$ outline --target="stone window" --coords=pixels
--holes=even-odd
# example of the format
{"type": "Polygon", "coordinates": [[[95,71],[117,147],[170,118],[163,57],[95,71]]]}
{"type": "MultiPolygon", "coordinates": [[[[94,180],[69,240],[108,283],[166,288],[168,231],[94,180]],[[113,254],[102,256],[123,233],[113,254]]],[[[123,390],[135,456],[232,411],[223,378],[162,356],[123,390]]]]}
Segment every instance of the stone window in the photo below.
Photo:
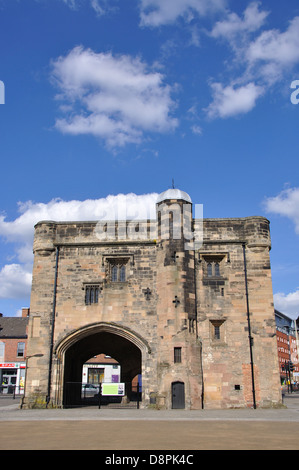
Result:
{"type": "MultiPolygon", "coordinates": [[[[224,264],[224,259],[226,255],[218,253],[217,254],[207,253],[201,255],[200,260],[202,263],[202,275],[203,273],[202,281],[204,286],[209,286],[213,288],[219,292],[220,287],[225,285],[226,278],[224,276],[225,267],[224,264]]],[[[220,291],[222,296],[224,296],[224,290],[220,291]]]]}
{"type": "Polygon", "coordinates": [[[111,271],[111,281],[114,282],[125,282],[126,280],[126,266],[124,265],[118,265],[116,264],[112,266],[111,271]]]}
{"type": "Polygon", "coordinates": [[[220,277],[220,264],[219,259],[216,259],[212,260],[208,260],[207,265],[207,276],[210,277],[220,277]]]}
{"type": "Polygon", "coordinates": [[[107,260],[107,269],[106,276],[110,281],[114,283],[118,282],[119,283],[123,283],[127,281],[128,273],[128,264],[129,258],[112,258],[107,260]]]}
{"type": "Polygon", "coordinates": [[[214,327],[214,339],[216,340],[220,340],[220,326],[219,324],[215,324],[214,327]]]}
{"type": "Polygon", "coordinates": [[[229,260],[228,254],[226,253],[202,253],[200,256],[199,260],[204,262],[202,263],[203,273],[203,277],[206,278],[218,278],[223,276],[223,262],[225,257],[229,260]]]}
{"type": "Polygon", "coordinates": [[[216,343],[223,342],[224,342],[224,324],[225,320],[210,320],[210,330],[211,340],[216,343]]]}
{"type": "Polygon", "coordinates": [[[88,305],[98,303],[99,291],[99,285],[86,285],[85,288],[85,304],[88,305]]]}
{"type": "Polygon", "coordinates": [[[174,347],[174,363],[180,363],[182,362],[181,349],[183,348],[179,347],[174,347]]]}

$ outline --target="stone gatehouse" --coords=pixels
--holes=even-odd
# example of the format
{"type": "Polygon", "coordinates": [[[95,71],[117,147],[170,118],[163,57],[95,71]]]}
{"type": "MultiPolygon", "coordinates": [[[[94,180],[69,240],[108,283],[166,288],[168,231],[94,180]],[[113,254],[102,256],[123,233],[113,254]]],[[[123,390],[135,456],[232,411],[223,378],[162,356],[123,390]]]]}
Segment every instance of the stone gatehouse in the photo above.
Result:
{"type": "Polygon", "coordinates": [[[66,382],[81,382],[83,364],[91,357],[104,352],[121,363],[121,382],[131,381],[139,373],[142,378],[142,407],[155,406],[159,408],[214,409],[237,407],[280,406],[281,400],[269,251],[271,247],[268,219],[261,217],[206,219],[192,217],[192,203],[188,194],[177,189],[169,189],[159,196],[156,206],[156,220],[125,221],[101,222],[67,222],[41,221],[35,227],[33,276],[28,337],[28,365],[24,403],[24,408],[36,404],[62,407],[67,405],[66,382]]]}

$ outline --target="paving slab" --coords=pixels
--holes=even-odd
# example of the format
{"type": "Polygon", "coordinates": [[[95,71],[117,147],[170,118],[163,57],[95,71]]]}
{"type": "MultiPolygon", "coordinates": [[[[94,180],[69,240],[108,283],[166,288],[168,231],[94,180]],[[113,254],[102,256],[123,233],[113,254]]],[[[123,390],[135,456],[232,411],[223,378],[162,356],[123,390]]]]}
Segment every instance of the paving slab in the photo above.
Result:
{"type": "Polygon", "coordinates": [[[17,402],[0,406],[0,417],[2,433],[0,441],[0,450],[22,449],[27,450],[97,450],[118,452],[123,450],[154,451],[164,450],[179,451],[191,450],[195,452],[203,450],[299,450],[299,394],[291,394],[285,397],[285,408],[274,409],[192,410],[153,410],[89,408],[34,410],[20,410],[17,402]]]}

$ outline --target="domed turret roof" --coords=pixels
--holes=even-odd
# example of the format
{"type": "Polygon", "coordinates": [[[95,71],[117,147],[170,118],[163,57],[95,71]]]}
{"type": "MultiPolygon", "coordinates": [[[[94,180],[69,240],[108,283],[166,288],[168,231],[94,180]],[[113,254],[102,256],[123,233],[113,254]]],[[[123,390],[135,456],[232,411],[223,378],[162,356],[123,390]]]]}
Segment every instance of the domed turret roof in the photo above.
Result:
{"type": "Polygon", "coordinates": [[[174,199],[179,200],[183,200],[192,203],[192,201],[189,195],[185,192],[181,190],[175,188],[171,188],[163,192],[158,196],[157,203],[159,203],[165,200],[172,200],[174,199]]]}

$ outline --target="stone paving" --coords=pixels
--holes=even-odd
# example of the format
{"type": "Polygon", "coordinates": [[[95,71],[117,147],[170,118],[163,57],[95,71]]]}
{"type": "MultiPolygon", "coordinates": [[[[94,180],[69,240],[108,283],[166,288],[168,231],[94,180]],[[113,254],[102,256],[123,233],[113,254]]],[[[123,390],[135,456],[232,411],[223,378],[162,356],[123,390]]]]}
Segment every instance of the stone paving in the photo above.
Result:
{"type": "Polygon", "coordinates": [[[97,450],[118,452],[123,450],[182,451],[218,450],[299,450],[299,393],[285,395],[285,407],[278,409],[203,410],[199,411],[173,410],[168,411],[146,410],[125,410],[88,408],[57,410],[19,410],[17,401],[0,399],[0,413],[1,429],[0,450],[22,449],[31,450],[97,450]]]}

